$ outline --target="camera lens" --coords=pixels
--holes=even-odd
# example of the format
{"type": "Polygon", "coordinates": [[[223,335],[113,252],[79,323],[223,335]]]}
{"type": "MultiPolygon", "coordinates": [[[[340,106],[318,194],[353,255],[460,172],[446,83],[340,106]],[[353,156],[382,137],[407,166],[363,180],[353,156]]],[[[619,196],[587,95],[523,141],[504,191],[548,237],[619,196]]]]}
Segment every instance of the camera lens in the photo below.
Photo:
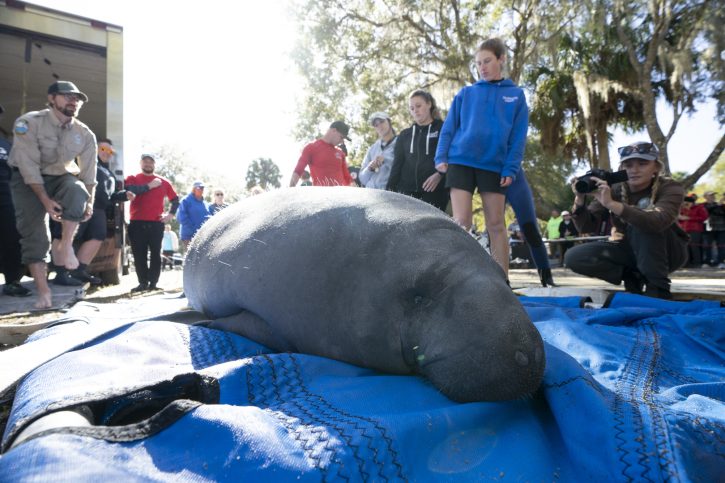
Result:
{"type": "Polygon", "coordinates": [[[584,176],[578,180],[575,184],[575,190],[579,193],[585,194],[594,191],[596,188],[596,183],[592,180],[590,176],[584,176]]]}

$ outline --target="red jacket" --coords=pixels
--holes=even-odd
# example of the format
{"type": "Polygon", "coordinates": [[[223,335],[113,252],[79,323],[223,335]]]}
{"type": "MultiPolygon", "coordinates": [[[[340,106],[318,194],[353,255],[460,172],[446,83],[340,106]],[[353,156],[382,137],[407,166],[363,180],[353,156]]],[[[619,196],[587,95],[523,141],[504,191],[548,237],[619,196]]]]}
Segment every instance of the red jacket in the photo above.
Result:
{"type": "Polygon", "coordinates": [[[709,217],[707,210],[702,204],[692,205],[688,208],[687,208],[684,203],[680,209],[680,217],[687,215],[688,219],[679,218],[678,222],[683,229],[684,230],[689,233],[699,233],[704,231],[704,221],[709,217]]]}

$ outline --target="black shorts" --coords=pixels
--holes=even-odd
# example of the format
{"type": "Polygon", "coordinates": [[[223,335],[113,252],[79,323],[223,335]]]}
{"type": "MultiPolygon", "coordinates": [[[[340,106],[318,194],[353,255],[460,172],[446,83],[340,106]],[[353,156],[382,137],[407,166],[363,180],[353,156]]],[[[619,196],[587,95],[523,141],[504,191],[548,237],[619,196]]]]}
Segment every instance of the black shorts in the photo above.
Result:
{"type": "MultiPolygon", "coordinates": [[[[90,240],[97,240],[101,241],[105,240],[107,234],[106,219],[106,214],[104,210],[94,211],[92,217],[87,221],[79,224],[74,240],[82,242],[90,240]]],[[[50,230],[52,239],[62,239],[62,223],[50,220],[50,230]]]]}
{"type": "Polygon", "coordinates": [[[446,187],[459,189],[467,191],[473,194],[475,189],[478,188],[479,193],[495,193],[506,194],[507,187],[501,187],[500,182],[501,178],[499,173],[494,172],[457,164],[449,164],[446,176],[446,187]]]}

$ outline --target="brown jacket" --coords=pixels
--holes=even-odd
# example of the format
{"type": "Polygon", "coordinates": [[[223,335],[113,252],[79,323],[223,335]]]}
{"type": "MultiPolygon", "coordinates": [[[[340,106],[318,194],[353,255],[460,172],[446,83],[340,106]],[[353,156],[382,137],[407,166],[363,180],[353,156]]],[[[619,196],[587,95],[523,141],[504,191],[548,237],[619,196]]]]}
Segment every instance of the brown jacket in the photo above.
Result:
{"type": "MultiPolygon", "coordinates": [[[[688,237],[676,223],[680,207],[684,198],[684,188],[677,182],[669,178],[662,177],[660,181],[655,205],[650,208],[651,186],[640,192],[630,193],[622,214],[618,216],[611,213],[595,199],[588,205],[577,207],[572,214],[572,219],[580,233],[594,233],[604,217],[610,217],[613,226],[611,235],[612,239],[620,239],[624,237],[627,225],[631,225],[647,232],[662,232],[671,227],[681,236],[688,237]]],[[[621,202],[622,198],[623,183],[612,186],[612,199],[621,202]]]]}

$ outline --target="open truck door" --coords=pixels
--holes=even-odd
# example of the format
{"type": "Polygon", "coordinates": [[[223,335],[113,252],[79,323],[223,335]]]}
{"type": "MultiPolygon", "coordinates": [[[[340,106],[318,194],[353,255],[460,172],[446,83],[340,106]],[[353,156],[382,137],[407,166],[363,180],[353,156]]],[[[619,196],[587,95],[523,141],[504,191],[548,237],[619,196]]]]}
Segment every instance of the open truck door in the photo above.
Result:
{"type": "MultiPolygon", "coordinates": [[[[80,86],[90,98],[79,117],[99,138],[112,139],[116,153],[111,168],[119,190],[123,186],[123,31],[121,27],[16,0],[0,0],[0,104],[5,107],[5,113],[0,122],[0,136],[11,139],[13,121],[26,112],[43,109],[47,101],[46,96],[48,85],[59,79],[68,80],[80,86]]],[[[118,283],[120,274],[128,273],[128,263],[124,209],[123,204],[116,203],[107,213],[107,237],[89,268],[91,272],[99,274],[105,283],[118,283]]]]}

